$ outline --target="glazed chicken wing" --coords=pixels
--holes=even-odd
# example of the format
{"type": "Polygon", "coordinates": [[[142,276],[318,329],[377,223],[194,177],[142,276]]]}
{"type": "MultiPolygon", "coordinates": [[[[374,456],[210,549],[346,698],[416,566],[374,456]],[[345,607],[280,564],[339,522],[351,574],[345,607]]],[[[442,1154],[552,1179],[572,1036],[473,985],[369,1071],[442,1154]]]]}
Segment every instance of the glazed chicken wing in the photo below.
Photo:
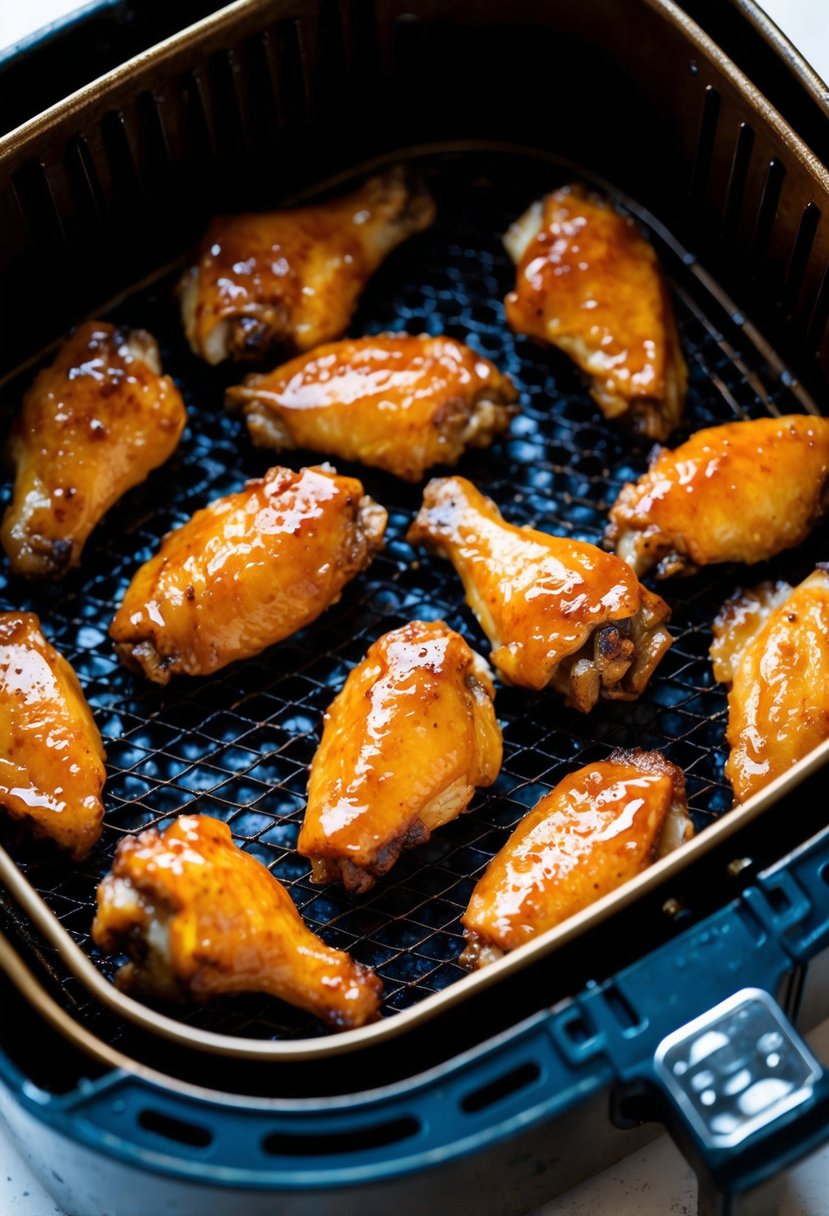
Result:
{"type": "Polygon", "coordinates": [[[97,523],[124,493],[144,480],[149,472],[166,461],[178,445],[187,417],[180,393],[168,376],[162,376],[158,349],[153,337],[141,330],[119,330],[107,323],[95,321],[82,325],[62,347],[54,363],[41,371],[25,396],[22,411],[12,427],[8,451],[16,473],[13,496],[0,528],[0,540],[16,573],[32,577],[59,578],[79,563],[82,548],[97,523]]]}
{"type": "Polygon", "coordinates": [[[217,499],[164,539],[159,552],[137,571],[109,628],[122,661],[159,683],[167,683],[172,674],[206,675],[237,659],[251,657],[309,624],[338,599],[346,583],[367,566],[381,545],[388,513],[364,493],[361,483],[324,466],[295,471],[277,466],[236,493],[217,499]]]}
{"type": "Polygon", "coordinates": [[[353,961],[345,952],[330,948],[305,926],[288,892],[261,862],[234,845],[227,824],[202,814],[178,817],[163,835],[154,827],[119,843],[111,873],[100,883],[93,939],[105,953],[127,953],[131,960],[118,971],[117,986],[160,999],[203,1001],[215,996],[248,992],[267,993],[310,1012],[336,1028],[358,1027],[376,1016],[383,986],[370,969],[353,961]]]}
{"type": "Polygon", "coordinates": [[[104,752],[101,738],[76,676],[69,663],[45,640],[36,614],[0,612],[0,805],[11,817],[27,824],[36,835],[51,838],[75,860],[83,859],[101,835],[104,808],[100,797],[105,779],[104,752]]]}
{"type": "Polygon", "coordinates": [[[420,512],[408,533],[409,542],[423,544],[451,561],[463,580],[466,598],[493,646],[492,662],[505,680],[537,691],[550,684],[581,712],[588,712],[601,696],[616,699],[637,698],[672,640],[665,625],[669,615],[667,604],[640,584],[628,565],[592,545],[508,524],[495,505],[465,479],[453,477],[429,481],[420,512]]]}
{"type": "Polygon", "coordinates": [[[640,576],[655,565],[658,578],[694,572],[699,566],[732,561],[753,564],[802,543],[824,511],[829,470],[829,420],[810,416],[788,416],[730,423],[701,430],[674,451],[658,450],[648,472],[635,483],[626,483],[610,513],[606,539],[640,576]]]}
{"type": "Polygon", "coordinates": [[[683,774],[658,752],[614,751],[608,761],[589,765],[569,775],[523,819],[477,883],[463,918],[468,943],[459,961],[470,968],[484,966],[562,922],[646,869],[653,861],[678,847],[694,833],[686,806],[683,774]]]}
{"type": "Polygon", "coordinates": [[[207,231],[196,265],[187,272],[179,286],[185,331],[192,350],[213,365],[225,360],[262,360],[275,351],[305,351],[339,336],[346,328],[366,282],[390,252],[406,238],[430,226],[435,214],[434,202],[422,187],[412,183],[401,169],[393,169],[370,179],[355,192],[321,204],[285,211],[216,218],[207,231]]]}
{"type": "Polygon", "coordinates": [[[711,648],[715,678],[729,686],[727,740],[731,749],[725,770],[739,804],[787,770],[829,736],[829,574],[826,567],[820,567],[794,590],[784,582],[762,584],[752,591],[738,592],[727,601],[714,623],[715,640],[711,648]]]}
{"type": "Polygon", "coordinates": [[[687,378],[672,306],[653,248],[646,242],[631,219],[620,214],[606,201],[571,185],[549,195],[533,205],[508,231],[504,244],[517,266],[516,288],[505,299],[506,318],[513,329],[561,348],[589,376],[591,394],[607,418],[619,418],[652,439],[665,440],[678,423],[683,409],[687,378]]]}
{"type": "Polygon", "coordinates": [[[253,375],[227,393],[228,405],[242,407],[253,442],[280,450],[300,447],[382,468],[402,478],[418,481],[433,464],[456,462],[467,446],[484,447],[508,426],[517,393],[510,380],[470,348],[450,338],[393,334],[349,340],[324,346],[265,375],[253,375]]]}
{"type": "Polygon", "coordinates": [[[428,840],[431,832],[464,812],[476,787],[491,785],[499,772],[502,754],[501,734],[493,708],[494,691],[489,668],[461,637],[442,622],[414,621],[381,637],[353,671],[326,714],[322,740],[311,767],[306,813],[297,848],[312,861],[313,881],[326,882],[340,878],[349,891],[365,891],[394,864],[402,850],[428,840]]]}

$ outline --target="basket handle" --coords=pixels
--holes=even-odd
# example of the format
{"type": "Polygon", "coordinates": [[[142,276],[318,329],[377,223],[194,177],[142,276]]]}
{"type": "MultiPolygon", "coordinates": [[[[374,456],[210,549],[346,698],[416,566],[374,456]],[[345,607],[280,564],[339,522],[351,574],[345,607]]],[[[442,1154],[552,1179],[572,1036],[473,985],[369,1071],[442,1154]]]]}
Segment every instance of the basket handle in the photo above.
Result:
{"type": "Polygon", "coordinates": [[[698,1175],[700,1216],[770,1216],[776,1212],[780,1174],[829,1140],[829,1077],[785,1015],[775,997],[794,1005],[792,978],[829,945],[829,831],[824,830],[796,855],[763,874],[731,904],[604,983],[581,995],[573,1004],[589,1029],[583,1051],[597,1050],[612,1062],[616,1075],[615,1122],[624,1127],[651,1117],[661,1119],[698,1175]]]}

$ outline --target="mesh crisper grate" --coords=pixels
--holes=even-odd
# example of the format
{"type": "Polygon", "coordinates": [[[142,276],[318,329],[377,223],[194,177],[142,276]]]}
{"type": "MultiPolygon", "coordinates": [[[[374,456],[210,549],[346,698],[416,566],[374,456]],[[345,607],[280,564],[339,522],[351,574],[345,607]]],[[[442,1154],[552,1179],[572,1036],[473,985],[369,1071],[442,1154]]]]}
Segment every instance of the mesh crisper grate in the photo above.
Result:
{"type": "MultiPolygon", "coordinates": [[[[29,878],[77,941],[88,949],[95,891],[121,834],[168,821],[181,811],[199,811],[227,820],[236,839],[286,884],[307,922],[329,942],[377,969],[385,984],[385,1014],[393,1014],[460,979],[461,915],[478,875],[527,809],[573,767],[605,756],[614,745],[660,748],[686,772],[691,807],[698,829],[727,809],[731,797],[722,777],[725,698],[710,676],[708,624],[741,573],[725,567],[661,587],[672,606],[675,641],[642,701],[601,705],[586,718],[564,707],[556,696],[500,687],[495,705],[504,729],[504,766],[495,786],[475,797],[471,810],[407,855],[364,897],[347,897],[339,887],[314,888],[294,847],[303,812],[305,781],[325,708],[373,639],[415,617],[443,618],[486,654],[486,644],[449,564],[411,551],[402,537],[420,501],[420,490],[368,469],[346,466],[391,513],[385,551],[317,623],[259,657],[200,680],[179,679],[161,690],[121,669],[106,635],[109,620],[135,568],[153,553],[162,534],[208,501],[268,468],[268,454],[251,448],[242,424],[222,411],[223,387],[239,378],[239,370],[209,369],[187,351],[168,280],[132,296],[112,314],[114,320],[147,327],[160,341],[164,364],[184,389],[191,420],[177,455],[111,512],[87,547],[82,567],[60,586],[34,586],[2,575],[2,607],[35,609],[48,636],[75,666],[96,716],[108,750],[107,829],[88,863],[77,868],[28,843],[14,847],[29,878]]],[[[567,357],[509,333],[500,304],[514,277],[499,236],[531,199],[567,179],[560,167],[528,158],[473,153],[433,159],[426,167],[440,206],[436,226],[397,251],[367,289],[352,333],[399,329],[447,333],[468,342],[514,378],[521,389],[522,410],[505,443],[465,456],[459,468],[496,500],[508,519],[596,542],[620,483],[644,470],[647,451],[630,436],[603,422],[567,357]]],[[[691,372],[686,432],[736,415],[803,409],[787,376],[777,374],[711,296],[701,306],[678,300],[679,325],[691,372]]],[[[269,998],[242,997],[176,1012],[191,1024],[230,1033],[294,1039],[320,1033],[317,1023],[269,998]]],[[[65,993],[80,1018],[112,1039],[111,1015],[103,1013],[71,979],[65,993]]],[[[776,560],[774,574],[797,581],[814,564],[815,546],[776,560]]],[[[700,298],[688,263],[659,246],[677,289],[700,298]]],[[[6,391],[5,408],[16,409],[21,385],[6,391]]],[[[315,457],[298,452],[287,459],[297,467],[315,457]]],[[[769,575],[757,568],[750,581],[769,575]]]]}

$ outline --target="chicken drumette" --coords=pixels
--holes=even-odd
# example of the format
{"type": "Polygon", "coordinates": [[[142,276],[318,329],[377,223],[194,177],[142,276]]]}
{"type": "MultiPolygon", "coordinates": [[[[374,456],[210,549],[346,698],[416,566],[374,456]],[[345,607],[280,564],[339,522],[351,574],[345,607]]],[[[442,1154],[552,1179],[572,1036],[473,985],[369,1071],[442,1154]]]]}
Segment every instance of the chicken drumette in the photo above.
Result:
{"type": "Polygon", "coordinates": [[[323,466],[296,471],[275,466],[262,479],[251,481],[240,491],[214,501],[165,538],[158,553],[137,571],[109,628],[122,661],[157,682],[166,683],[172,674],[205,675],[237,659],[250,657],[309,624],[338,599],[346,583],[367,566],[381,545],[388,513],[363,492],[362,483],[323,466]]]}
{"type": "Polygon", "coordinates": [[[0,529],[0,538],[15,573],[33,577],[59,578],[78,563],[85,542],[98,522],[126,491],[142,482],[149,472],[167,460],[177,446],[187,418],[180,392],[169,377],[162,374],[156,341],[143,330],[118,330],[111,324],[95,321],[82,325],[62,347],[53,364],[41,371],[24,397],[23,408],[12,427],[8,450],[15,472],[14,492],[0,529]]]}
{"type": "Polygon", "coordinates": [[[346,329],[364,285],[388,254],[405,239],[429,226],[435,215],[434,204],[428,193],[398,168],[372,178],[354,192],[321,204],[284,211],[218,218],[209,226],[196,264],[185,275],[179,288],[186,334],[193,351],[214,365],[226,359],[262,360],[275,351],[304,351],[338,336],[346,329]]]}
{"type": "Polygon", "coordinates": [[[516,288],[505,299],[506,318],[514,330],[555,345],[567,353],[589,377],[591,394],[607,418],[620,418],[651,439],[664,440],[676,426],[682,414],[687,378],[672,306],[653,248],[643,239],[633,221],[617,212],[608,202],[574,185],[558,190],[532,205],[507,233],[504,244],[517,266],[516,288]]]}
{"type": "Polygon", "coordinates": [[[750,591],[739,591],[725,603],[714,623],[715,639],[711,648],[715,678],[729,686],[728,700],[729,714],[726,737],[731,749],[725,771],[740,804],[789,768],[829,736],[829,573],[821,566],[794,590],[785,582],[765,583],[750,591]]]}
{"type": "Polygon", "coordinates": [[[485,446],[508,426],[517,393],[510,380],[490,362],[453,338],[393,334],[347,340],[319,348],[265,375],[253,375],[227,393],[228,405],[242,408],[254,443],[279,450],[301,447],[379,467],[405,479],[419,480],[433,464],[454,464],[467,446],[485,446]]]}
{"type": "Polygon", "coordinates": [[[297,847],[312,863],[314,881],[325,882],[340,878],[350,891],[364,891],[391,868],[403,849],[427,841],[432,831],[464,812],[476,787],[491,785],[499,772],[502,754],[501,734],[493,708],[494,689],[489,668],[461,637],[442,622],[414,621],[381,637],[353,671],[326,714],[322,740],[311,767],[306,814],[297,847]]]}
{"type": "Polygon", "coordinates": [[[829,471],[829,419],[798,415],[730,423],[701,430],[675,450],[657,450],[648,473],[623,487],[610,513],[606,539],[640,576],[656,565],[659,579],[693,572],[701,566],[732,561],[753,564],[801,543],[824,512],[829,471]]]}
{"type": "Polygon", "coordinates": [[[106,953],[127,953],[131,959],[117,974],[118,987],[162,999],[203,1001],[220,995],[249,992],[267,993],[310,1012],[336,1028],[358,1027],[376,1016],[383,986],[370,969],[353,961],[345,952],[330,948],[305,926],[288,892],[261,862],[234,845],[227,824],[204,815],[179,816],[163,835],[154,827],[119,843],[111,873],[100,883],[93,939],[106,953]]]}
{"type": "Polygon", "coordinates": [[[495,506],[466,479],[455,477],[431,480],[425,489],[423,506],[408,534],[409,542],[423,544],[451,561],[463,580],[466,597],[494,648],[490,657],[500,674],[509,682],[537,690],[551,684],[574,707],[587,713],[601,696],[628,700],[639,696],[671,640],[665,624],[670,612],[665,602],[641,585],[627,564],[592,545],[508,524],[495,506]]]}
{"type": "Polygon", "coordinates": [[[37,616],[30,613],[1,613],[0,624],[0,805],[11,817],[28,824],[36,835],[51,838],[77,861],[85,857],[100,836],[104,811],[101,794],[105,779],[104,752],[101,738],[76,676],[68,662],[44,639],[37,616]]]}
{"type": "Polygon", "coordinates": [[[477,883],[462,919],[469,940],[460,960],[470,968],[486,965],[577,913],[647,868],[653,861],[676,848],[694,833],[686,806],[683,774],[658,752],[614,751],[608,761],[589,765],[569,775],[523,819],[477,883]]]}

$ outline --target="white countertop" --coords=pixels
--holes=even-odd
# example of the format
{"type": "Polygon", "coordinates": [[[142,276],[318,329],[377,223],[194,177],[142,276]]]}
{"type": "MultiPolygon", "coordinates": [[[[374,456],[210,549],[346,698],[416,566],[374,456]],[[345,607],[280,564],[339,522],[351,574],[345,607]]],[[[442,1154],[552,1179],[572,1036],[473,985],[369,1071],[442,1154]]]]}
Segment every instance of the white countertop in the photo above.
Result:
{"type": "MultiPolygon", "coordinates": [[[[646,1148],[546,1206],[542,1216],[594,1216],[606,1212],[618,1216],[692,1216],[696,1211],[696,1185],[693,1173],[665,1135],[646,1148]]],[[[822,75],[829,82],[829,0],[766,0],[764,7],[822,75]]],[[[61,1216],[60,1210],[38,1184],[16,1152],[0,1135],[0,1216],[61,1216]]],[[[779,1216],[825,1216],[829,1208],[829,1146],[788,1174],[779,1216]]],[[[0,0],[0,48],[20,39],[28,29],[36,28],[78,5],[78,0],[0,0]]],[[[819,1058],[829,1062],[829,1021],[809,1039],[819,1058]]]]}

